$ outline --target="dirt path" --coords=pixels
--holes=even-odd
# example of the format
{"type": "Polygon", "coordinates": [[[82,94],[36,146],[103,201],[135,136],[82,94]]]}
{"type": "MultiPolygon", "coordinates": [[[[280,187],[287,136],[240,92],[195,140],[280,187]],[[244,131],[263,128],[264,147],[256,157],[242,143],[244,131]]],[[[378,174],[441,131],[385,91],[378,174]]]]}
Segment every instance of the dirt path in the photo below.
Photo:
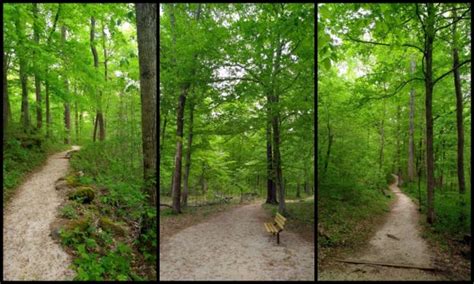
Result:
{"type": "MultiPolygon", "coordinates": [[[[420,229],[418,225],[419,215],[416,205],[397,187],[398,177],[394,175],[395,181],[390,187],[391,191],[395,193],[397,198],[385,223],[370,240],[368,246],[354,255],[342,257],[346,259],[373,261],[379,262],[403,264],[409,264],[423,266],[433,266],[434,256],[430,251],[426,242],[420,235],[420,229]],[[390,238],[387,234],[399,239],[390,238]]],[[[414,269],[395,268],[373,265],[350,264],[335,262],[331,262],[318,273],[318,280],[439,280],[439,276],[429,271],[414,269]]]]}
{"type": "MultiPolygon", "coordinates": [[[[67,174],[69,160],[64,158],[67,151],[51,155],[41,170],[33,174],[17,189],[17,193],[4,210],[3,245],[3,253],[4,267],[3,276],[4,280],[68,280],[73,278],[73,272],[67,268],[71,261],[68,256],[61,248],[49,235],[50,231],[49,226],[55,219],[57,208],[61,201],[54,187],[55,180],[67,174]]],[[[72,149],[80,149],[76,145],[72,149]]]]}
{"type": "Polygon", "coordinates": [[[251,204],[230,210],[214,217],[205,222],[185,229],[176,234],[162,244],[160,254],[160,280],[167,280],[315,280],[314,271],[315,264],[314,257],[314,244],[305,241],[293,233],[286,231],[281,232],[281,243],[277,246],[275,238],[265,231],[263,223],[271,218],[265,213],[260,204],[251,204]]]}

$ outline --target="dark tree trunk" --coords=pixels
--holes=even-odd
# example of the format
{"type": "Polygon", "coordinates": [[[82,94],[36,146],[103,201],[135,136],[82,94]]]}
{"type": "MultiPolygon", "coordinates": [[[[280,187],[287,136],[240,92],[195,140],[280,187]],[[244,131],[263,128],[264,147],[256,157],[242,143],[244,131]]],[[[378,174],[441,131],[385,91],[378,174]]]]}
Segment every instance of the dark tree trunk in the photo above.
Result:
{"type": "Polygon", "coordinates": [[[79,119],[77,100],[75,103],[75,143],[78,144],[79,134],[79,126],[78,117],[79,119]]]}
{"type": "MultiPolygon", "coordinates": [[[[67,78],[66,80],[65,78],[65,89],[67,94],[66,97],[64,105],[64,112],[65,132],[65,136],[64,143],[66,144],[70,144],[70,131],[71,127],[70,114],[69,91],[69,87],[67,78]]],[[[63,44],[65,43],[66,39],[66,27],[62,25],[61,30],[61,36],[63,44]]]]}
{"type": "MultiPolygon", "coordinates": [[[[36,110],[37,128],[41,130],[42,124],[42,107],[41,102],[42,104],[41,95],[41,85],[39,76],[37,70],[37,68],[35,68],[35,73],[34,77],[35,83],[36,105],[36,110]]],[[[33,11],[34,23],[33,27],[34,35],[33,34],[34,41],[38,46],[39,42],[39,35],[38,12],[37,3],[33,3],[33,11]]],[[[34,57],[36,58],[36,51],[34,57]]]]}
{"type": "Polygon", "coordinates": [[[433,127],[432,104],[433,87],[434,87],[433,81],[432,66],[433,44],[435,35],[434,24],[435,10],[432,3],[427,3],[427,10],[428,13],[426,23],[425,46],[425,87],[426,95],[425,100],[426,132],[426,148],[427,188],[427,221],[429,224],[433,224],[435,220],[434,203],[434,190],[435,186],[434,175],[434,163],[433,140],[433,127]]]}
{"type": "Polygon", "coordinates": [[[45,87],[45,91],[46,99],[45,104],[46,102],[46,120],[47,132],[47,136],[48,138],[51,137],[51,116],[50,109],[49,90],[49,84],[50,83],[46,82],[45,87]]]}
{"type": "Polygon", "coordinates": [[[22,94],[21,111],[21,117],[20,121],[23,127],[23,131],[28,131],[30,123],[29,116],[28,88],[27,87],[27,71],[26,73],[27,65],[27,61],[25,60],[24,47],[24,42],[25,38],[24,31],[24,23],[22,19],[20,19],[19,13],[15,19],[15,24],[18,37],[18,43],[16,52],[15,52],[18,57],[19,61],[19,74],[21,85],[22,94]]]}
{"type": "MultiPolygon", "coordinates": [[[[415,90],[413,84],[410,91],[410,101],[409,124],[409,142],[408,171],[408,179],[410,182],[414,180],[414,176],[415,172],[414,165],[415,146],[414,145],[414,124],[415,102],[415,90]]],[[[413,78],[415,70],[416,65],[415,60],[413,57],[411,60],[410,70],[413,78]]]]}
{"type": "Polygon", "coordinates": [[[97,141],[96,140],[97,127],[98,121],[98,114],[97,114],[95,119],[94,122],[93,138],[93,142],[97,141]]]}
{"type": "MultiPolygon", "coordinates": [[[[459,57],[457,44],[456,23],[454,23],[453,28],[453,68],[456,68],[453,70],[456,99],[456,114],[457,136],[457,173],[459,189],[460,199],[460,213],[459,217],[461,224],[464,224],[466,218],[465,209],[465,202],[464,198],[465,192],[464,161],[464,138],[463,115],[463,101],[459,68],[455,67],[459,65],[459,57]]],[[[454,20],[457,20],[456,10],[454,10],[453,13],[454,20]]]]}
{"type": "Polygon", "coordinates": [[[184,114],[184,110],[188,86],[183,86],[181,90],[181,95],[179,96],[179,100],[177,110],[177,129],[176,133],[177,139],[176,146],[176,150],[174,162],[175,168],[173,175],[172,192],[172,209],[174,213],[181,213],[180,198],[181,200],[181,180],[182,148],[183,134],[184,114]]]}
{"type": "Polygon", "coordinates": [[[190,116],[189,125],[188,142],[186,154],[185,159],[185,166],[183,191],[182,200],[182,206],[185,207],[187,206],[187,202],[189,190],[189,177],[191,162],[192,141],[193,135],[193,126],[194,106],[195,108],[194,103],[191,102],[189,105],[190,116]]]}
{"type": "MultiPolygon", "coordinates": [[[[102,110],[102,105],[101,101],[102,93],[101,91],[98,91],[99,94],[98,99],[98,106],[96,112],[96,124],[98,125],[99,133],[99,140],[101,141],[105,140],[105,131],[102,110]]],[[[97,50],[95,46],[95,18],[91,16],[90,44],[91,50],[91,51],[93,55],[94,62],[94,66],[97,71],[99,64],[99,62],[97,50]]],[[[94,141],[95,141],[97,126],[96,125],[94,132],[94,141]]]]}
{"type": "MultiPolygon", "coordinates": [[[[273,169],[273,163],[272,146],[271,115],[269,106],[267,106],[267,118],[266,137],[267,161],[267,197],[266,204],[278,204],[275,185],[273,181],[275,176],[273,169]]],[[[267,96],[267,100],[269,103],[269,99],[267,96]]]]}
{"type": "Polygon", "coordinates": [[[3,55],[3,133],[4,135],[3,140],[6,141],[7,139],[7,135],[6,131],[8,126],[9,117],[8,115],[9,111],[9,107],[8,86],[7,74],[8,70],[8,59],[9,57],[4,50],[3,55]]]}

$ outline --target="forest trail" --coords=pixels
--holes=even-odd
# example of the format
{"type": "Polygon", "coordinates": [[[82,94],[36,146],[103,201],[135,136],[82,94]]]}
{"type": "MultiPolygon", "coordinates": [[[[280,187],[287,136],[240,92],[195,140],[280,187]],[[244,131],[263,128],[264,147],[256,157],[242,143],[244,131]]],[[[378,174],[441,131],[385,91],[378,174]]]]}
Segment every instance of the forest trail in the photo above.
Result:
{"type": "MultiPolygon", "coordinates": [[[[50,224],[56,219],[57,209],[61,201],[55,189],[55,180],[67,174],[69,161],[65,156],[68,150],[50,156],[42,168],[30,176],[17,190],[16,194],[4,210],[3,247],[4,270],[3,275],[4,280],[71,280],[74,272],[67,268],[71,261],[68,255],[50,236],[50,224]]],[[[72,146],[73,151],[80,148],[77,146],[72,146]]]]}
{"type": "Polygon", "coordinates": [[[314,244],[307,242],[291,232],[283,231],[280,236],[280,245],[276,245],[276,239],[265,231],[263,222],[267,222],[273,217],[264,212],[260,204],[250,204],[224,212],[202,223],[187,228],[174,235],[168,240],[161,244],[160,257],[160,280],[167,280],[315,280],[314,271],[314,244]]]}
{"type": "MultiPolygon", "coordinates": [[[[385,223],[370,240],[368,246],[362,249],[357,253],[353,255],[342,257],[344,259],[369,261],[374,262],[403,264],[434,267],[434,256],[430,251],[426,241],[420,237],[420,229],[418,224],[419,218],[419,213],[415,204],[397,187],[398,181],[398,176],[393,175],[395,179],[394,183],[389,186],[390,190],[396,194],[396,199],[387,218],[385,223]]],[[[415,269],[396,268],[376,265],[356,264],[335,262],[323,268],[318,275],[318,280],[440,280],[441,277],[430,271],[415,269]]]]}

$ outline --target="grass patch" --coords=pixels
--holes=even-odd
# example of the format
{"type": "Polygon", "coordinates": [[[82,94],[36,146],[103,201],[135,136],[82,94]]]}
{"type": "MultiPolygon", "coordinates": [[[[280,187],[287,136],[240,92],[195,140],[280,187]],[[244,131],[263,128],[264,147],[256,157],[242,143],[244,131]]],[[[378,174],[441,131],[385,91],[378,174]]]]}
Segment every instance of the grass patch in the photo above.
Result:
{"type": "MultiPolygon", "coordinates": [[[[436,220],[431,229],[434,234],[438,234],[442,237],[449,237],[453,239],[462,239],[463,235],[471,232],[471,196],[469,190],[465,193],[462,199],[457,191],[449,190],[446,188],[435,188],[434,207],[436,220]],[[462,212],[465,217],[464,222],[460,222],[460,216],[462,212]],[[464,209],[459,205],[462,200],[465,204],[464,209]]],[[[421,201],[417,199],[419,198],[418,183],[405,183],[401,189],[406,193],[421,206],[421,213],[426,215],[427,211],[427,207],[426,200],[427,196],[426,187],[426,182],[422,181],[420,185],[421,201]]]]}
{"type": "Polygon", "coordinates": [[[392,193],[387,197],[382,194],[380,190],[356,185],[353,186],[340,184],[335,184],[330,186],[326,185],[319,190],[318,207],[318,232],[321,227],[327,237],[318,237],[318,247],[327,248],[327,253],[330,254],[332,249],[354,249],[365,243],[365,242],[375,231],[377,227],[385,218],[387,212],[389,212],[389,204],[394,199],[392,193]]]}

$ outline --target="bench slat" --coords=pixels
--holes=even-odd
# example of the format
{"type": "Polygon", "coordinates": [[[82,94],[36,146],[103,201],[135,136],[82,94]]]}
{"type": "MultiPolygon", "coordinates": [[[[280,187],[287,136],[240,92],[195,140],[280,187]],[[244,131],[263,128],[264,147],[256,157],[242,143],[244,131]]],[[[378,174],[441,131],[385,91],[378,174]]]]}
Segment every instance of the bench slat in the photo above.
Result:
{"type": "Polygon", "coordinates": [[[281,214],[277,212],[276,214],[276,218],[277,217],[281,218],[285,223],[287,219],[281,215],[281,214]]]}
{"type": "Polygon", "coordinates": [[[284,223],[279,220],[275,219],[277,220],[275,220],[277,225],[278,225],[281,230],[283,230],[284,226],[284,223]]]}
{"type": "Polygon", "coordinates": [[[267,231],[271,233],[276,233],[276,229],[274,225],[270,223],[264,223],[265,226],[267,231]]]}
{"type": "Polygon", "coordinates": [[[278,216],[276,216],[275,219],[275,221],[278,221],[284,225],[286,220],[283,219],[278,216]]]}

